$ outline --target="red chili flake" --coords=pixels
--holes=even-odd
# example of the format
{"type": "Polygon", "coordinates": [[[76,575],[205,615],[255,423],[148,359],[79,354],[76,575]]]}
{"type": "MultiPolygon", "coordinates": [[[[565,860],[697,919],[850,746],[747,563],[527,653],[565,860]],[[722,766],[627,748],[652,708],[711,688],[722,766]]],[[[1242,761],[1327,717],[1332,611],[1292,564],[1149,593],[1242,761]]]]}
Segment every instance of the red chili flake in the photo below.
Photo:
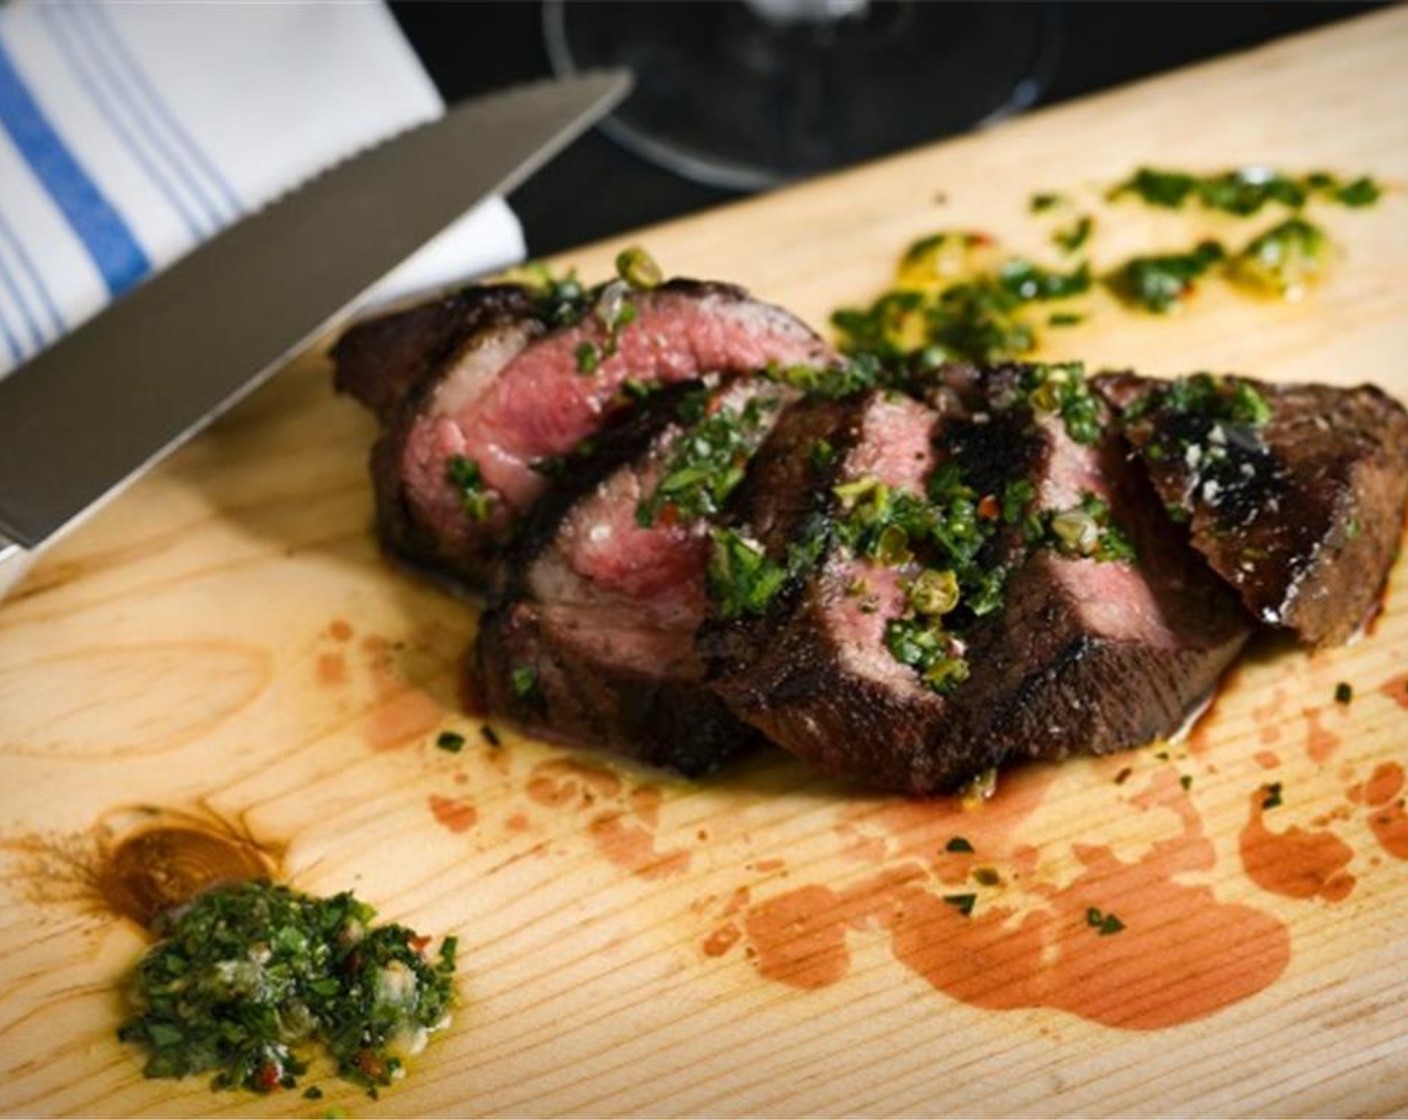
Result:
{"type": "Polygon", "coordinates": [[[989,520],[996,520],[1000,515],[1000,505],[995,495],[989,494],[983,497],[978,504],[976,512],[979,516],[989,520]]]}
{"type": "Polygon", "coordinates": [[[673,527],[679,523],[679,509],[673,502],[667,502],[662,505],[655,517],[656,524],[665,528],[673,527]]]}
{"type": "Polygon", "coordinates": [[[274,1061],[266,1061],[259,1066],[253,1077],[254,1088],[259,1092],[270,1093],[279,1087],[282,1075],[279,1066],[274,1061]]]}
{"type": "Polygon", "coordinates": [[[385,1076],[385,1063],[375,1054],[369,1050],[361,1050],[355,1057],[354,1062],[358,1069],[370,1079],[376,1082],[385,1076]]]}
{"type": "Polygon", "coordinates": [[[409,937],[407,942],[410,948],[423,955],[433,939],[427,935],[418,935],[409,937]]]}

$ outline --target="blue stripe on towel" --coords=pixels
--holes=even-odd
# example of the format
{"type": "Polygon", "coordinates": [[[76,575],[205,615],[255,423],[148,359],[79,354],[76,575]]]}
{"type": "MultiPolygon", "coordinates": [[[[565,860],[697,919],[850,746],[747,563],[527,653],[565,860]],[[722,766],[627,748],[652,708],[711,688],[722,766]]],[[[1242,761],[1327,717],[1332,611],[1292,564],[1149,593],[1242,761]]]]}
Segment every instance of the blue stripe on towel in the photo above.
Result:
{"type": "Polygon", "coordinates": [[[151,269],[149,260],[126,223],[65,144],[21,78],[0,35],[0,123],[74,231],[97,268],[110,295],[116,296],[131,287],[151,269]]]}
{"type": "Polygon", "coordinates": [[[133,111],[123,89],[112,78],[99,49],[85,43],[86,36],[77,30],[76,8],[45,6],[38,10],[45,29],[67,66],[110,131],[141,169],[147,179],[180,217],[192,241],[199,241],[215,230],[216,219],[208,214],[203,217],[179,192],[142,142],[142,122],[133,111]]]}
{"type": "Polygon", "coordinates": [[[0,312],[0,335],[3,339],[10,356],[11,365],[17,365],[24,359],[25,353],[2,312],[0,312]]]}
{"type": "Polygon", "coordinates": [[[0,284],[9,295],[25,325],[28,329],[29,343],[25,348],[26,353],[39,349],[45,344],[46,340],[43,330],[5,257],[0,254],[0,284]]]}
{"type": "Polygon", "coordinates": [[[50,328],[55,336],[62,333],[68,328],[65,318],[59,310],[51,292],[23,242],[6,219],[5,214],[0,209],[0,241],[9,247],[19,262],[20,268],[35,290],[47,314],[50,328]]]}
{"type": "MultiPolygon", "coordinates": [[[[142,98],[165,127],[175,142],[224,202],[226,211],[221,215],[223,221],[232,220],[244,213],[243,203],[217,165],[183,125],[161,94],[127,44],[118,25],[113,21],[105,4],[96,3],[85,9],[90,23],[107,41],[111,49],[111,56],[126,73],[142,98]]],[[[218,205],[213,208],[220,214],[218,205]]]]}

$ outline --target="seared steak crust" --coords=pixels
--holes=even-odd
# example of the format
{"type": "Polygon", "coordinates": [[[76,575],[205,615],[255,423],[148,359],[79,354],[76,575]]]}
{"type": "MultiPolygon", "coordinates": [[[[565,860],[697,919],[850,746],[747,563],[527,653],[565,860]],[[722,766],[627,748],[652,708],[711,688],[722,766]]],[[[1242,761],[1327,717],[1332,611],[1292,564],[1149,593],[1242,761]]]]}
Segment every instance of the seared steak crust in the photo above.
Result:
{"type": "Polygon", "coordinates": [[[1252,390],[1269,406],[1269,415],[1255,425],[1173,409],[1164,382],[1116,373],[1096,380],[1101,393],[1128,417],[1123,428],[1163,503],[1188,525],[1191,543],[1261,621],[1291,629],[1304,641],[1322,646],[1344,642],[1364,623],[1376,607],[1401,536],[1408,495],[1408,412],[1376,387],[1338,388],[1322,385],[1273,385],[1245,378],[1219,378],[1207,382],[1225,396],[1241,388],[1252,390]]]}
{"type": "Polygon", "coordinates": [[[830,349],[802,322],[730,285],[677,280],[645,292],[610,285],[595,309],[569,325],[553,327],[543,321],[534,293],[514,286],[481,289],[353,329],[336,348],[338,382],[381,414],[385,430],[372,455],[379,530],[387,546],[404,557],[446,571],[480,590],[491,580],[495,559],[551,483],[545,467],[620,423],[633,406],[632,387],[678,384],[711,373],[736,376],[775,364],[824,364],[835,359],[830,349]],[[471,516],[451,474],[456,463],[472,464],[481,507],[471,516]],[[385,346],[384,379],[374,376],[376,348],[385,346]]]}
{"type": "Polygon", "coordinates": [[[700,430],[678,418],[686,403],[693,406],[692,417],[734,415],[754,401],[760,440],[788,392],[761,379],[739,379],[715,391],[666,391],[637,413],[625,433],[611,441],[612,459],[599,459],[539,503],[513,550],[513,582],[501,601],[483,614],[471,670],[491,713],[550,737],[606,749],[694,777],[714,770],[730,756],[761,743],[761,735],[738,720],[703,682],[703,666],[695,647],[695,633],[706,611],[705,572],[709,546],[707,518],[666,517],[641,525],[638,512],[660,484],[676,450],[700,430]]]}
{"type": "Polygon", "coordinates": [[[839,403],[806,403],[788,412],[756,460],[739,508],[749,532],[776,557],[820,518],[837,516],[831,486],[870,475],[919,493],[936,457],[953,456],[981,492],[1021,477],[1032,485],[1037,510],[1067,509],[1087,490],[1102,498],[1136,545],[1140,565],[1028,549],[1017,525],[997,533],[984,562],[1014,565],[1000,609],[972,621],[962,636],[971,675],[945,696],[930,688],[885,646],[886,622],[903,611],[906,573],[855,560],[832,533],[816,567],[781,593],[768,616],[707,625],[701,642],[715,688],[741,717],[825,772],[917,795],[952,789],[989,767],[1023,759],[1110,752],[1174,732],[1212,689],[1251,629],[1237,602],[1181,543],[1126,462],[1118,438],[1109,434],[1094,448],[1077,445],[1054,417],[1037,418],[1023,406],[972,410],[975,385],[986,398],[1002,397],[1014,371],[951,370],[937,411],[876,395],[839,403]],[[840,451],[833,475],[818,480],[810,450],[820,438],[840,451]],[[920,439],[938,443],[938,455],[919,455],[920,439]]]}

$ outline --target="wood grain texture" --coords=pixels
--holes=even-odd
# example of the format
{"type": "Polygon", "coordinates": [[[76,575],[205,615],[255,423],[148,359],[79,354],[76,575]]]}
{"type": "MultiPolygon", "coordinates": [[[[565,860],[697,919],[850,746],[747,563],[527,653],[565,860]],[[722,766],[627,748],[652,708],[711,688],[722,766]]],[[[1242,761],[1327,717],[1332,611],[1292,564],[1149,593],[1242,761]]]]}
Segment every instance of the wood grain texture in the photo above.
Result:
{"type": "MultiPolygon", "coordinates": [[[[460,704],[458,664],[474,628],[473,609],[393,568],[376,551],[363,463],[373,427],[354,405],[331,395],[326,363],[306,357],[43,557],[0,610],[0,1109],[9,1114],[314,1115],[339,1102],[355,1115],[1288,1114],[1390,1115],[1408,1112],[1408,1051],[1399,1010],[1408,996],[1408,851],[1400,778],[1408,726],[1408,565],[1398,564],[1380,622],[1358,645],[1323,655],[1264,650],[1244,664],[1189,742],[1019,775],[982,809],[857,796],[771,754],[698,786],[600,764],[509,734],[492,750],[460,704]],[[94,890],[95,868],[126,832],[165,813],[259,842],[299,887],[324,894],[351,886],[390,919],[463,938],[463,1009],[404,1084],[376,1103],[328,1078],[324,1102],[210,1093],[202,1081],[148,1082],[113,1033],[122,1013],[116,986],[145,942],[94,890]],[[1084,919],[1090,905],[1117,914],[1128,929],[1103,938],[1084,919]],[[446,726],[470,739],[459,756],[432,746],[446,726]],[[1355,683],[1351,706],[1331,702],[1338,681],[1355,683]],[[942,898],[976,893],[968,919],[942,898]],[[960,834],[977,849],[971,857],[942,850],[960,834]],[[974,884],[975,867],[996,871],[1000,885],[974,884]],[[1260,810],[1272,781],[1284,804],[1260,810]]],[[[1209,291],[1175,323],[1131,316],[1097,296],[1095,314],[1046,353],[1165,374],[1207,368],[1348,384],[1370,379],[1408,398],[1408,14],[1399,9],[573,254],[570,262],[595,279],[625,242],[643,240],[671,272],[734,279],[820,323],[831,308],[875,294],[908,241],[941,227],[983,228],[1035,253],[1045,234],[1024,211],[1031,190],[1060,189],[1091,200],[1142,161],[1212,169],[1260,160],[1293,169],[1371,170],[1395,185],[1379,208],[1323,215],[1345,258],[1333,281],[1300,306],[1270,306],[1209,291]]],[[[1190,239],[1191,219],[1128,208],[1102,211],[1097,264],[1190,239]]]]}

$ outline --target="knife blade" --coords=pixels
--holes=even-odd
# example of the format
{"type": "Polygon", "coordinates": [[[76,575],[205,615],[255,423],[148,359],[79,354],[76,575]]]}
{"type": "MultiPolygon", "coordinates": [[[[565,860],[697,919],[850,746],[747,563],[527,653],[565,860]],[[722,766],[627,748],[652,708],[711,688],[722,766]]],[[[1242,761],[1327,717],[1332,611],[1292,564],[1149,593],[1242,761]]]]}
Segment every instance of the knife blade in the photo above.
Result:
{"type": "Polygon", "coordinates": [[[631,87],[628,73],[608,70],[511,89],[458,105],[436,121],[408,130],[333,167],[197,247],[0,381],[0,562],[19,549],[36,547],[68,526],[246,395],[347,311],[368,289],[482,198],[511,190],[621,100],[631,87]]]}

